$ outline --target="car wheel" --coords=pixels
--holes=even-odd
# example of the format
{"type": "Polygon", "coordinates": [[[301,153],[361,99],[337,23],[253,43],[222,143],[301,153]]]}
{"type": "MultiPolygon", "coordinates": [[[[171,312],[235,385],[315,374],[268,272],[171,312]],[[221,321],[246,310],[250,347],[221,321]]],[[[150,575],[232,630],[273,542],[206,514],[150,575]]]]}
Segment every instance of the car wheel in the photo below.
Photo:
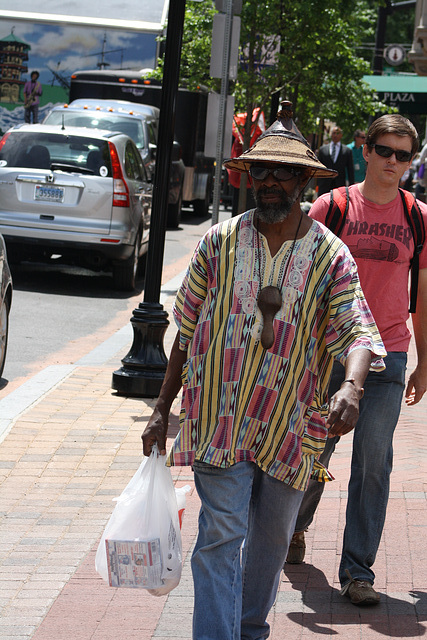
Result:
{"type": "Polygon", "coordinates": [[[113,280],[114,288],[121,291],[131,291],[135,289],[139,263],[140,241],[140,237],[138,233],[135,243],[132,254],[126,261],[113,265],[113,280]]]}
{"type": "Polygon", "coordinates": [[[4,303],[0,310],[0,377],[1,379],[4,368],[6,357],[8,336],[9,324],[9,318],[10,304],[8,299],[5,299],[4,303]]]}
{"type": "Polygon", "coordinates": [[[17,265],[21,262],[23,257],[22,254],[22,248],[18,246],[14,245],[12,245],[7,247],[7,254],[8,264],[11,265],[17,265]]]}
{"type": "Polygon", "coordinates": [[[178,200],[175,204],[169,204],[168,206],[167,223],[167,227],[175,229],[179,227],[181,220],[182,198],[182,193],[181,191],[178,200]]]}

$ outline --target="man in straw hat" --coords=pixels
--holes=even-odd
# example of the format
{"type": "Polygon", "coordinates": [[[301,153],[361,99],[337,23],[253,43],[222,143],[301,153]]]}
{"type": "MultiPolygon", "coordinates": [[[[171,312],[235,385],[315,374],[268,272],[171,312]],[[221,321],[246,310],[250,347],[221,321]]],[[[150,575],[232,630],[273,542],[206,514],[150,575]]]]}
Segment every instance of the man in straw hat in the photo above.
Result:
{"type": "Polygon", "coordinates": [[[312,474],[325,481],[329,472],[316,462],[327,437],[349,432],[355,425],[364,380],[370,367],[382,369],[383,345],[360,287],[355,264],[344,244],[320,224],[301,213],[300,194],[311,177],[330,174],[313,153],[292,120],[292,113],[287,102],[273,125],[241,156],[225,162],[226,166],[252,175],[257,207],[211,228],[198,244],[175,302],[174,315],[178,328],[164,382],[153,413],[142,436],[144,455],[150,455],[153,444],[165,455],[169,408],[182,386],[181,428],[169,454],[168,465],[192,465],[201,505],[198,536],[191,562],[194,582],[193,639],[232,640],[265,638],[270,634],[266,618],[273,603],[303,493],[312,474]],[[345,365],[347,381],[327,405],[327,390],[334,357],[345,365]]]}

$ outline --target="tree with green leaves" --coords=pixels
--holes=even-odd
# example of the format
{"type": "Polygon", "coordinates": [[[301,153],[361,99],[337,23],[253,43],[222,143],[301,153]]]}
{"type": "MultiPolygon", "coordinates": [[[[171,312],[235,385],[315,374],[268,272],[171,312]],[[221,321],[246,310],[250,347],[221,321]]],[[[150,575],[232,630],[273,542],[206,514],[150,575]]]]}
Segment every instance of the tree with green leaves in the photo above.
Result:
{"type": "MultiPolygon", "coordinates": [[[[180,66],[180,86],[194,91],[200,85],[217,92],[219,88],[218,80],[211,78],[209,74],[211,52],[213,17],[217,12],[213,0],[203,0],[199,2],[187,0],[186,4],[180,66]]],[[[163,76],[163,60],[161,56],[157,62],[156,69],[152,72],[151,76],[161,80],[163,76]]],[[[161,50],[166,38],[166,31],[158,38],[161,50]]]]}
{"type": "MultiPolygon", "coordinates": [[[[292,3],[281,0],[267,0],[263,4],[256,0],[246,0],[242,3],[241,26],[241,45],[238,78],[234,88],[236,110],[250,113],[257,107],[269,112],[271,101],[278,96],[289,99],[293,103],[298,124],[304,133],[316,132],[319,120],[328,119],[338,122],[348,135],[357,127],[365,127],[367,118],[379,110],[388,110],[376,101],[373,90],[362,81],[362,76],[370,72],[370,64],[364,57],[360,48],[362,41],[374,40],[379,0],[356,0],[352,4],[345,0],[296,0],[292,3]]],[[[181,59],[181,86],[193,89],[202,84],[212,90],[219,90],[219,81],[209,76],[213,16],[216,12],[213,0],[198,2],[187,0],[181,59]]],[[[156,77],[162,78],[163,66],[161,58],[155,73],[156,77]]],[[[249,122],[244,144],[250,143],[249,122]]]]}
{"type": "MultiPolygon", "coordinates": [[[[379,0],[355,0],[351,3],[346,0],[295,0],[291,3],[280,0],[246,0],[242,3],[240,49],[237,81],[232,88],[236,102],[236,110],[252,114],[257,106],[264,112],[268,125],[272,103],[278,105],[278,98],[290,100],[293,104],[296,122],[305,135],[319,132],[325,119],[338,122],[348,139],[357,127],[365,128],[369,117],[379,111],[386,112],[388,108],[376,100],[374,92],[361,78],[370,72],[370,63],[361,56],[359,45],[368,37],[374,39],[379,0]]],[[[219,81],[209,77],[209,70],[213,14],[217,11],[212,0],[197,2],[187,0],[183,39],[180,84],[192,89],[201,84],[212,90],[219,90],[219,81]]],[[[251,123],[248,117],[244,132],[243,149],[249,148],[251,123]]],[[[155,75],[162,77],[161,60],[155,75]]]]}
{"type": "Polygon", "coordinates": [[[373,115],[379,108],[373,92],[361,79],[370,71],[369,63],[357,54],[357,46],[369,30],[374,38],[376,15],[365,0],[349,3],[345,0],[315,0],[290,3],[274,0],[261,4],[253,0],[243,2],[241,43],[242,47],[242,58],[236,90],[237,102],[243,110],[249,112],[257,105],[267,110],[274,95],[289,99],[293,103],[296,121],[300,129],[307,134],[316,130],[323,119],[335,120],[348,134],[358,127],[365,127],[369,115],[373,115]],[[262,35],[258,30],[262,24],[262,35]]]}

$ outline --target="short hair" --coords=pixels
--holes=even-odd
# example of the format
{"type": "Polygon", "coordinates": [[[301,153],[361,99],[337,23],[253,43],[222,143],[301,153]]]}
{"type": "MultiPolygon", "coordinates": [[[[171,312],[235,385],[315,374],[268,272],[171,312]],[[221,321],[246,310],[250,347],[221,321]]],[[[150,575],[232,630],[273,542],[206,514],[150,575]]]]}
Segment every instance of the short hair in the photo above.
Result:
{"type": "Polygon", "coordinates": [[[369,148],[373,146],[381,135],[390,134],[394,134],[398,136],[410,136],[412,143],[412,147],[411,152],[413,157],[418,150],[419,146],[419,140],[417,131],[413,124],[410,121],[399,114],[385,114],[374,121],[369,128],[366,138],[366,144],[369,148]]]}
{"type": "Polygon", "coordinates": [[[356,129],[354,132],[353,136],[354,140],[356,137],[360,137],[364,132],[364,130],[360,129],[356,129]]]}

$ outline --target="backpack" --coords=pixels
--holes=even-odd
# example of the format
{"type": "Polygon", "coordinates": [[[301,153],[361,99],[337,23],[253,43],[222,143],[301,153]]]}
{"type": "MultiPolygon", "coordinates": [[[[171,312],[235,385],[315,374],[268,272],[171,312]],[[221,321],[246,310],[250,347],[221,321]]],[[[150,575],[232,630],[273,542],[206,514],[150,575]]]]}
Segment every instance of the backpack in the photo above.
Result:
{"type": "MultiPolygon", "coordinates": [[[[406,218],[409,224],[415,244],[415,251],[410,263],[411,269],[411,283],[410,304],[409,313],[415,313],[416,307],[418,285],[419,263],[419,255],[423,247],[425,240],[425,230],[424,221],[418,204],[414,196],[409,192],[399,188],[399,192],[401,197],[406,218]]],[[[330,204],[325,220],[325,224],[333,233],[339,237],[342,232],[349,206],[350,199],[348,187],[342,187],[331,190],[330,195],[330,204]]]]}

